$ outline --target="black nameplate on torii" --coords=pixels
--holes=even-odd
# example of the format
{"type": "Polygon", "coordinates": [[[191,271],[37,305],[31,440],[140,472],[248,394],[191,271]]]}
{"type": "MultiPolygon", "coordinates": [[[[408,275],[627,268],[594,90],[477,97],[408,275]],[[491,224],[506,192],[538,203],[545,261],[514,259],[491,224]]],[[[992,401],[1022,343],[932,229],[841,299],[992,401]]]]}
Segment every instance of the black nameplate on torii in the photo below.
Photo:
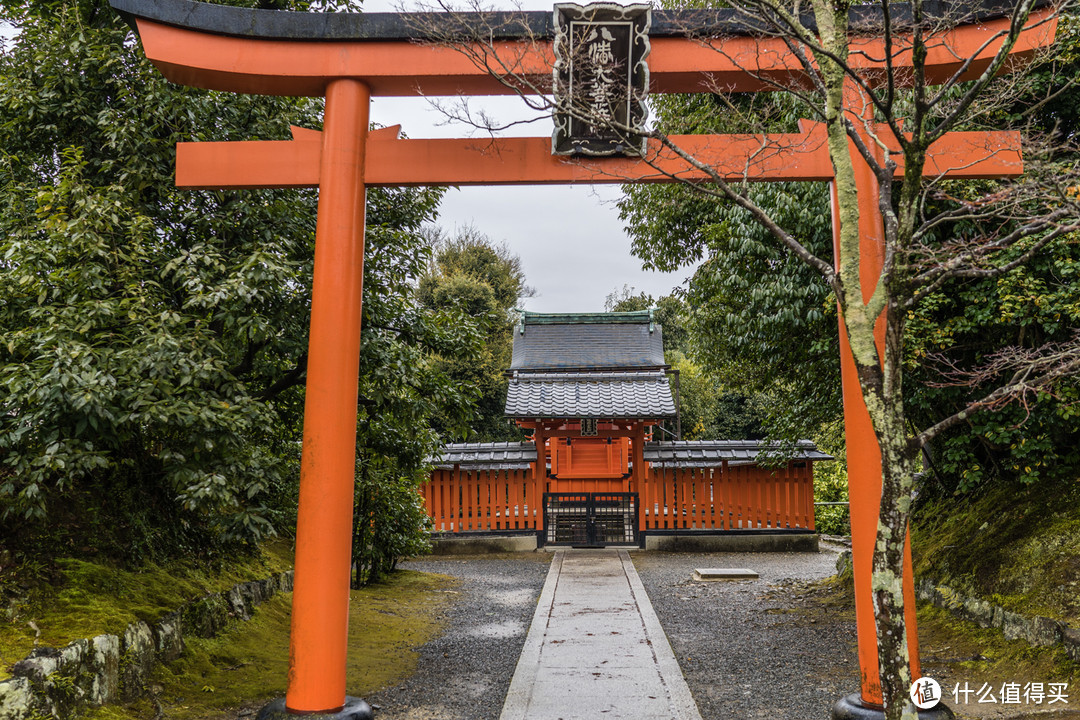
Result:
{"type": "Polygon", "coordinates": [[[651,8],[644,4],[622,6],[611,3],[596,3],[583,6],[571,3],[555,5],[553,50],[556,57],[553,72],[554,118],[555,127],[552,138],[552,153],[560,155],[584,155],[595,156],[618,155],[639,156],[644,153],[645,137],[639,134],[647,115],[645,101],[649,87],[648,55],[650,50],[651,8]]]}

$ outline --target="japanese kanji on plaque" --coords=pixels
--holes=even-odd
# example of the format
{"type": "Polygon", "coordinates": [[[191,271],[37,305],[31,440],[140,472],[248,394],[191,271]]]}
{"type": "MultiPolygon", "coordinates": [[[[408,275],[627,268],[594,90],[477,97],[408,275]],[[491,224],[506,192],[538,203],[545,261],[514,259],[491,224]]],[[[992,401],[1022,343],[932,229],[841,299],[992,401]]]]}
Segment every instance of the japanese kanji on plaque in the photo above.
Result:
{"type": "Polygon", "coordinates": [[[552,148],[553,154],[618,155],[640,156],[645,146],[645,139],[634,131],[642,128],[647,114],[645,103],[649,82],[649,72],[646,60],[650,50],[649,32],[651,24],[651,6],[642,4],[623,6],[610,3],[597,3],[584,6],[569,3],[554,5],[554,50],[556,58],[553,73],[556,108],[552,148]]]}

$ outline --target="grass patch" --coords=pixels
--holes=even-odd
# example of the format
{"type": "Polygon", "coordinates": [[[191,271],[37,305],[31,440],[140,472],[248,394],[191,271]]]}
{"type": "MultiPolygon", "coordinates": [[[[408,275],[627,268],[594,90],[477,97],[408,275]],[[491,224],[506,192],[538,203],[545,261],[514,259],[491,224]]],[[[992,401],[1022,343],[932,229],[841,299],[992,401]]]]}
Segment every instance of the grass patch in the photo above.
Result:
{"type": "MultiPolygon", "coordinates": [[[[288,667],[291,594],[282,594],[260,606],[249,622],[232,622],[224,633],[212,639],[189,639],[185,655],[175,662],[157,669],[151,681],[165,716],[171,720],[207,720],[226,717],[229,710],[260,705],[284,694],[288,667]]],[[[451,596],[445,591],[458,582],[451,577],[399,570],[382,582],[351,593],[349,650],[346,686],[350,694],[362,697],[404,678],[414,671],[419,657],[417,649],[441,630],[442,609],[451,596]]],[[[95,709],[83,716],[92,720],[136,720],[155,715],[152,701],[143,701],[133,706],[95,709]]]]}
{"type": "Polygon", "coordinates": [[[209,593],[227,589],[238,583],[263,578],[292,568],[291,544],[280,541],[265,546],[250,556],[233,557],[213,563],[176,562],[135,570],[127,570],[106,564],[76,559],[58,559],[50,569],[47,581],[29,581],[10,577],[8,589],[19,588],[20,592],[9,595],[4,613],[0,617],[0,680],[10,677],[10,667],[26,656],[36,645],[61,647],[72,641],[105,633],[121,634],[129,623],[139,620],[154,622],[189,601],[209,593]]]}

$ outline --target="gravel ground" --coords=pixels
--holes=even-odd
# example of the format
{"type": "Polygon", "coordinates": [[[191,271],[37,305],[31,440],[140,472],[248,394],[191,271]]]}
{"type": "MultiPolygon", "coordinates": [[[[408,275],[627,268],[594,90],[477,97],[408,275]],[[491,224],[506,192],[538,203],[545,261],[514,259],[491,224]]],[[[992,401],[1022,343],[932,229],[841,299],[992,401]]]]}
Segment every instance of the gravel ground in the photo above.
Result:
{"type": "Polygon", "coordinates": [[[444,574],[460,578],[459,595],[445,612],[445,634],[422,647],[417,672],[402,683],[364,698],[377,709],[377,720],[498,720],[552,557],[549,552],[499,556],[478,556],[465,559],[428,559],[403,563],[401,567],[412,570],[444,574]]]}
{"type": "Polygon", "coordinates": [[[668,638],[704,720],[766,717],[781,720],[828,719],[833,704],[842,696],[858,690],[858,669],[853,618],[831,613],[808,597],[807,583],[835,574],[836,553],[828,549],[820,553],[702,554],[633,553],[634,564],[668,638]],[[759,572],[759,580],[705,583],[692,581],[694,568],[748,568],[759,572]]]}
{"type": "MultiPolygon", "coordinates": [[[[634,563],[705,720],[762,717],[798,720],[827,717],[835,700],[858,689],[853,620],[830,616],[810,603],[801,603],[806,583],[835,573],[835,552],[825,551],[819,554],[706,554],[632,553],[634,563]],[[758,581],[703,583],[691,581],[694,567],[747,567],[760,572],[758,581]]],[[[446,612],[446,634],[422,647],[417,672],[400,685],[366,698],[378,707],[378,720],[497,720],[548,569],[551,553],[540,553],[417,561],[403,564],[410,569],[460,577],[459,597],[446,612]]]]}

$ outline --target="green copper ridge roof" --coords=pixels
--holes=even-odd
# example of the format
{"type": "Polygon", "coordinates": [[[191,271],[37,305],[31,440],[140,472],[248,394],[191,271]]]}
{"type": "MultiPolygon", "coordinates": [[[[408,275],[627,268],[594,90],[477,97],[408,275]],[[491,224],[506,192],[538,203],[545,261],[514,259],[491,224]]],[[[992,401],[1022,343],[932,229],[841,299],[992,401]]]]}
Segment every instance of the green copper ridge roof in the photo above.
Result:
{"type": "Polygon", "coordinates": [[[575,313],[550,313],[522,312],[521,325],[600,324],[645,324],[653,321],[653,310],[642,310],[644,311],[621,312],[575,313]]]}

